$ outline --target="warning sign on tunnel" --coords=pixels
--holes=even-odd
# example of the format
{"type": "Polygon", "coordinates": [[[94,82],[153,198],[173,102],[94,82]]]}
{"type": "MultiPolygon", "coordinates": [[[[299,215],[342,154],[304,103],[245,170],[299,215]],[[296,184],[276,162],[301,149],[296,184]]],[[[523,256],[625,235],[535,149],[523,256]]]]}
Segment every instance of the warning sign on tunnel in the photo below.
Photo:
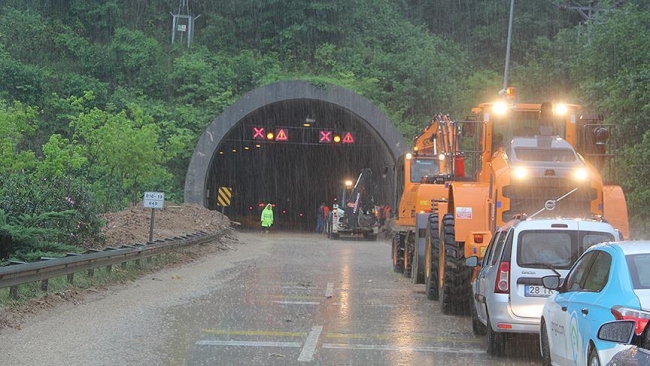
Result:
{"type": "Polygon", "coordinates": [[[278,129],[276,135],[276,141],[287,141],[288,139],[288,133],[286,129],[278,129]]]}
{"type": "Polygon", "coordinates": [[[346,132],[342,140],[342,142],[346,144],[350,144],[354,143],[354,138],[350,132],[346,132]]]}
{"type": "Polygon", "coordinates": [[[232,188],[228,187],[219,187],[217,198],[217,205],[225,207],[230,206],[232,195],[232,188]]]}

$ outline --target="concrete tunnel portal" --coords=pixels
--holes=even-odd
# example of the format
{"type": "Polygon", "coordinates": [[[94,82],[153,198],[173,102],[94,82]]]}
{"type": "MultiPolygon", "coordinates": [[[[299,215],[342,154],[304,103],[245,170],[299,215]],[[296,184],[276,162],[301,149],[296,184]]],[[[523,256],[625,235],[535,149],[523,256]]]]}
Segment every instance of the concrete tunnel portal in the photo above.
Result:
{"type": "Polygon", "coordinates": [[[314,230],[316,210],[322,201],[330,205],[340,199],[344,180],[356,180],[362,168],[370,168],[378,185],[378,203],[395,206],[397,202],[395,167],[397,159],[410,149],[403,137],[386,115],[364,97],[342,87],[333,85],[315,86],[305,81],[284,81],[258,88],[246,94],[212,121],[200,137],[193,154],[186,176],[184,191],[184,202],[199,204],[210,209],[222,211],[232,220],[240,222],[245,228],[258,227],[261,208],[268,203],[274,204],[275,226],[281,229],[314,230]],[[230,188],[232,194],[226,207],[219,204],[219,192],[222,187],[230,188]],[[327,142],[327,138],[332,139],[336,135],[347,140],[339,142],[327,142]],[[270,132],[275,135],[270,141],[265,135],[270,132]]]}

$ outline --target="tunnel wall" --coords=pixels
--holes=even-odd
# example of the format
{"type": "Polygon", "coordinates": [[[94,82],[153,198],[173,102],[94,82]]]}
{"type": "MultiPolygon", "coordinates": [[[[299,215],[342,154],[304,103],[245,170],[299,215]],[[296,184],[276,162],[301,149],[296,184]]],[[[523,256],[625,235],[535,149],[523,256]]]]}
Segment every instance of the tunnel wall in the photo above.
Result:
{"type": "Polygon", "coordinates": [[[200,137],[196,146],[187,171],[184,190],[184,199],[186,203],[193,203],[206,206],[206,186],[212,159],[221,141],[234,126],[250,113],[266,105],[277,102],[299,99],[309,99],[331,103],[340,106],[368,123],[367,128],[372,129],[381,140],[386,148],[386,155],[393,163],[391,168],[394,167],[397,158],[408,151],[408,146],[403,137],[389,118],[367,99],[341,86],[329,85],[318,87],[304,81],[284,81],[267,85],[251,91],[243,96],[234,104],[213,120],[200,137]]]}

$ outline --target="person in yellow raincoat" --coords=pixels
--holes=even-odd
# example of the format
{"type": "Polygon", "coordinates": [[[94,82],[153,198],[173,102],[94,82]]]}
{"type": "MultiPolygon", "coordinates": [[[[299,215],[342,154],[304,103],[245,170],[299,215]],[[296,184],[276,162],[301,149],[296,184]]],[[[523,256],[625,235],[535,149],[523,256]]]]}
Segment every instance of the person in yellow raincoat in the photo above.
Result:
{"type": "Polygon", "coordinates": [[[262,233],[268,233],[270,228],[273,224],[274,218],[273,212],[273,208],[271,203],[269,203],[262,212],[261,215],[261,225],[262,233]]]}

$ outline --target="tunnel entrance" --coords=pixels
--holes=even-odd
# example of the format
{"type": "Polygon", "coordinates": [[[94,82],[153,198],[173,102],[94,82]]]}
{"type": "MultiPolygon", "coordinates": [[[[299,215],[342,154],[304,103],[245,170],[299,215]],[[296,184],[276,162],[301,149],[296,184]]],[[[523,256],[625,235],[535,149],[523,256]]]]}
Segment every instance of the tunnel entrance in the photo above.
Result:
{"type": "Polygon", "coordinates": [[[330,205],[340,198],[344,180],[355,180],[363,168],[371,168],[378,184],[379,192],[378,203],[396,206],[394,168],[398,157],[407,151],[408,147],[402,136],[389,119],[365,98],[344,88],[330,85],[317,87],[303,81],[291,81],[272,84],[249,92],[212,122],[200,138],[189,166],[185,184],[185,202],[199,204],[211,209],[222,211],[233,221],[237,221],[248,227],[258,227],[260,210],[269,202],[275,206],[275,226],[281,229],[314,230],[317,207],[323,202],[330,205]],[[227,188],[232,194],[225,208],[219,198],[220,188],[227,188]],[[338,135],[342,140],[338,142],[332,141],[338,135]]]}

